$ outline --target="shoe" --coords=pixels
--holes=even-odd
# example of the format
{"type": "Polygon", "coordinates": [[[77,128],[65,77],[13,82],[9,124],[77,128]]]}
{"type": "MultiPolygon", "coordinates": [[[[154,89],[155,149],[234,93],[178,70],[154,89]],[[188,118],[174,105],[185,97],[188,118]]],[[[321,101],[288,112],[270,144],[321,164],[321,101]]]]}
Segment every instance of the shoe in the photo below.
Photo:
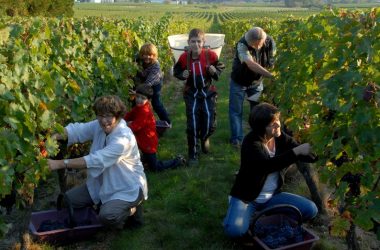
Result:
{"type": "Polygon", "coordinates": [[[143,209],[142,204],[138,205],[138,206],[131,208],[131,214],[127,219],[124,225],[124,228],[127,229],[133,229],[141,227],[143,224],[143,209]]]}
{"type": "Polygon", "coordinates": [[[201,149],[204,154],[210,153],[209,152],[210,144],[209,139],[208,137],[206,140],[201,140],[201,149]]]}
{"type": "Polygon", "coordinates": [[[178,163],[177,163],[178,165],[176,166],[185,166],[187,163],[186,159],[181,155],[177,155],[176,158],[175,158],[178,163]]]}
{"type": "Polygon", "coordinates": [[[136,207],[132,207],[130,210],[130,216],[133,216],[136,212],[137,211],[136,207]]]}

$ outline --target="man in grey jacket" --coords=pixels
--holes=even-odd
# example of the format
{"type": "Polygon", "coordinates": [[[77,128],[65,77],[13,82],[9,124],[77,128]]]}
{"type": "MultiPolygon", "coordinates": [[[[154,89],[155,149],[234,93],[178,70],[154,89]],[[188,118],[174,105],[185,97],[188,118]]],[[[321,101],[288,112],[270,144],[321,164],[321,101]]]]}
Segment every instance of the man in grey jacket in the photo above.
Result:
{"type": "Polygon", "coordinates": [[[276,51],[275,43],[272,37],[266,34],[266,33],[261,27],[254,27],[245,33],[245,35],[236,43],[235,53],[231,75],[230,83],[229,106],[229,111],[230,129],[231,133],[230,142],[233,146],[240,147],[244,135],[242,123],[243,111],[243,106],[245,94],[247,95],[247,99],[250,103],[251,109],[259,103],[259,99],[263,89],[263,78],[273,78],[272,73],[268,71],[268,68],[272,67],[274,63],[274,58],[276,51]]]}

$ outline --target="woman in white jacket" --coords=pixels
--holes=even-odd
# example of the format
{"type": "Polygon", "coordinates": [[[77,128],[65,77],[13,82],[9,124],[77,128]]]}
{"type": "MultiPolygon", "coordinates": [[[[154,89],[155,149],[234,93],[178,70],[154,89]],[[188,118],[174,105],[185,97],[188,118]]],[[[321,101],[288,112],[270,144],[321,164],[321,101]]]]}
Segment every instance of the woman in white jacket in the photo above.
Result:
{"type": "MultiPolygon", "coordinates": [[[[134,217],[142,215],[141,206],[142,201],[147,198],[147,183],[136,140],[132,132],[127,125],[123,118],[126,108],[123,102],[116,96],[104,96],[98,98],[95,102],[93,108],[98,119],[85,123],[72,123],[66,126],[63,135],[55,135],[56,139],[68,139],[68,145],[76,143],[81,143],[92,140],[91,150],[89,154],[83,157],[71,159],[55,160],[48,159],[48,165],[50,170],[54,170],[66,168],[87,168],[87,179],[85,184],[73,188],[66,192],[66,193],[74,208],[90,206],[94,204],[100,204],[99,218],[104,225],[113,228],[121,229],[123,228],[127,218],[135,213],[134,217]]],[[[141,218],[134,218],[138,222],[142,222],[141,218]]]]}

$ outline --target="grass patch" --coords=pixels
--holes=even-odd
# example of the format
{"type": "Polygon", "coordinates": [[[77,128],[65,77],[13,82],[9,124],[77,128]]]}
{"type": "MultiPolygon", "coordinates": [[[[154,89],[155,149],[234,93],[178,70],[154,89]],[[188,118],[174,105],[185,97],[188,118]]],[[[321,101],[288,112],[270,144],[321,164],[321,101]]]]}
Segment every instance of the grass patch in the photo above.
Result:
{"type": "MultiPolygon", "coordinates": [[[[124,231],[116,237],[112,246],[113,249],[197,249],[228,249],[237,248],[224,236],[221,224],[227,208],[227,199],[234,177],[235,171],[239,168],[240,158],[240,153],[228,144],[229,133],[228,114],[228,95],[229,77],[231,66],[227,61],[226,69],[221,76],[221,78],[216,84],[218,91],[217,118],[218,122],[217,130],[211,138],[211,153],[201,155],[199,165],[191,168],[187,167],[164,171],[159,173],[147,172],[149,192],[149,198],[144,204],[144,213],[145,225],[141,228],[132,232],[124,231]]],[[[182,95],[182,89],[183,83],[175,79],[166,81],[162,92],[164,105],[168,108],[173,124],[173,128],[169,129],[160,140],[158,154],[160,159],[168,159],[178,154],[187,155],[186,123],[185,106],[182,95]]],[[[227,49],[224,54],[231,54],[227,49]]]]}
{"type": "MultiPolygon", "coordinates": [[[[231,68],[231,61],[223,58],[232,58],[232,48],[223,48],[221,60],[226,63],[226,69],[216,84],[218,91],[217,118],[218,123],[217,130],[211,138],[211,153],[201,155],[199,165],[191,168],[187,167],[164,171],[159,173],[147,172],[149,191],[149,198],[144,204],[144,213],[145,225],[140,229],[133,231],[124,231],[116,235],[111,248],[118,249],[241,249],[241,247],[229,240],[223,233],[222,222],[228,206],[227,199],[235,177],[235,172],[239,169],[240,161],[240,152],[228,144],[230,134],[229,130],[228,111],[229,79],[231,68]]],[[[159,159],[168,159],[177,154],[187,155],[186,124],[185,107],[182,95],[182,89],[183,83],[174,79],[165,82],[163,90],[163,101],[171,116],[173,127],[160,139],[159,152],[159,159]]],[[[308,196],[308,189],[303,180],[300,184],[295,184],[302,177],[298,174],[296,180],[290,180],[293,184],[285,186],[286,190],[308,196]]],[[[244,112],[245,133],[248,132],[248,118],[249,104],[245,101],[244,112]]],[[[326,244],[320,243],[321,248],[326,244]]]]}

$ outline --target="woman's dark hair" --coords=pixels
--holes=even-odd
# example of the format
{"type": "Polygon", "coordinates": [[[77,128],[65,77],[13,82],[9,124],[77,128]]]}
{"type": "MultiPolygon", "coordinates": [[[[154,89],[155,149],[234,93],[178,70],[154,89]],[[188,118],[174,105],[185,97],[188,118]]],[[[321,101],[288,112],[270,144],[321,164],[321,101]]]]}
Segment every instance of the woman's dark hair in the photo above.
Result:
{"type": "Polygon", "coordinates": [[[110,95],[106,96],[102,96],[97,98],[93,106],[93,109],[96,115],[106,115],[111,114],[117,118],[115,119],[119,119],[121,118],[125,115],[126,111],[126,107],[125,105],[118,96],[113,95],[110,95]]]}
{"type": "Polygon", "coordinates": [[[261,103],[254,107],[251,111],[249,117],[249,124],[254,134],[260,138],[262,140],[263,140],[266,133],[266,127],[273,121],[280,116],[280,112],[278,108],[270,104],[266,103],[261,103]]]}

